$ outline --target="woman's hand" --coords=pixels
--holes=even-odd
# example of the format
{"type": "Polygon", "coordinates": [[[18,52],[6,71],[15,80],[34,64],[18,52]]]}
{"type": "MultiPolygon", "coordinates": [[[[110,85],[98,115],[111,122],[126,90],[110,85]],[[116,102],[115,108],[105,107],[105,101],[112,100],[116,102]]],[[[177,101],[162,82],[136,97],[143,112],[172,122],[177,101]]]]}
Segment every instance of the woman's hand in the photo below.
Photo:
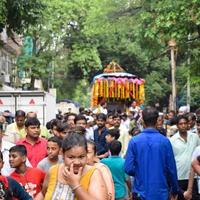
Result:
{"type": "Polygon", "coordinates": [[[82,169],[84,168],[80,167],[77,174],[74,173],[74,166],[73,162],[70,166],[70,168],[64,167],[64,171],[63,173],[64,177],[68,183],[68,185],[72,188],[73,188],[80,184],[80,182],[82,171],[82,169]]]}

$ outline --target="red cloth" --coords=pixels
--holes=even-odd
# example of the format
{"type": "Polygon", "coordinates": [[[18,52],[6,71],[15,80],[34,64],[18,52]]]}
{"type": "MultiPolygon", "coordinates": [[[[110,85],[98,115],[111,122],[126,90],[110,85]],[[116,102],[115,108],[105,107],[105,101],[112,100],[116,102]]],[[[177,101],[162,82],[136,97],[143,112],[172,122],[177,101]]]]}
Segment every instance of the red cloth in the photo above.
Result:
{"type": "Polygon", "coordinates": [[[37,167],[37,165],[42,159],[46,157],[47,153],[47,140],[46,140],[43,138],[39,138],[37,142],[34,145],[29,143],[26,138],[24,139],[22,139],[16,142],[16,144],[24,145],[26,147],[27,151],[27,157],[30,162],[32,166],[33,167],[37,167]]]}
{"type": "Polygon", "coordinates": [[[4,185],[5,189],[8,189],[8,182],[7,177],[0,175],[0,183],[1,181],[4,185]]]}
{"type": "Polygon", "coordinates": [[[45,172],[37,168],[32,168],[28,167],[24,175],[16,173],[14,170],[14,172],[10,174],[10,178],[11,177],[21,184],[29,194],[33,197],[41,191],[43,182],[45,177],[45,172]]]}

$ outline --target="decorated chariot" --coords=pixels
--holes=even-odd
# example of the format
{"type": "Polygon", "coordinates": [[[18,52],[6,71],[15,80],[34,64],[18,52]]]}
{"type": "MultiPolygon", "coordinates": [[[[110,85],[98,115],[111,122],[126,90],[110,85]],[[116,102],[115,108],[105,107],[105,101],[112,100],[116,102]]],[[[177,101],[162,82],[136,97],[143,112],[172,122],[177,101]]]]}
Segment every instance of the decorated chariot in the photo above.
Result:
{"type": "Polygon", "coordinates": [[[144,103],[145,97],[145,93],[144,89],[145,81],[144,79],[139,78],[135,75],[125,72],[125,70],[121,67],[114,61],[107,65],[103,73],[98,75],[93,78],[91,93],[91,107],[92,109],[105,102],[107,103],[107,106],[109,110],[118,110],[125,111],[130,104],[133,100],[136,100],[137,104],[140,105],[144,103]]]}

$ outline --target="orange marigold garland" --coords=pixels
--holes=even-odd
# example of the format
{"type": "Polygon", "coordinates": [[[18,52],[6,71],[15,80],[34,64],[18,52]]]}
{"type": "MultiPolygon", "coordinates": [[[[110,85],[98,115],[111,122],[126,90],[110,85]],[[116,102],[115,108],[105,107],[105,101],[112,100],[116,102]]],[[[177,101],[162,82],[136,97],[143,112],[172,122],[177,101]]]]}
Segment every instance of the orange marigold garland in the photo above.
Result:
{"type": "Polygon", "coordinates": [[[135,99],[138,100],[139,88],[139,86],[137,82],[136,81],[135,88],[135,99]]]}
{"type": "Polygon", "coordinates": [[[114,98],[115,96],[115,84],[114,80],[110,80],[110,91],[109,96],[110,98],[114,98]]]}
{"type": "Polygon", "coordinates": [[[103,97],[104,93],[103,95],[103,90],[104,84],[103,79],[99,79],[99,97],[103,97]]]}
{"type": "Polygon", "coordinates": [[[130,95],[129,86],[129,82],[126,78],[125,83],[125,98],[128,99],[129,99],[130,95]]]}
{"type": "Polygon", "coordinates": [[[125,99],[125,88],[123,82],[121,84],[121,99],[125,99]]]}
{"type": "Polygon", "coordinates": [[[143,100],[144,102],[145,97],[144,86],[144,82],[140,85],[139,90],[139,100],[143,100]]]}
{"type": "Polygon", "coordinates": [[[117,86],[117,98],[120,99],[121,93],[121,85],[118,81],[117,86]]]}
{"type": "Polygon", "coordinates": [[[104,98],[109,98],[109,88],[108,81],[106,78],[104,81],[104,98]]]}

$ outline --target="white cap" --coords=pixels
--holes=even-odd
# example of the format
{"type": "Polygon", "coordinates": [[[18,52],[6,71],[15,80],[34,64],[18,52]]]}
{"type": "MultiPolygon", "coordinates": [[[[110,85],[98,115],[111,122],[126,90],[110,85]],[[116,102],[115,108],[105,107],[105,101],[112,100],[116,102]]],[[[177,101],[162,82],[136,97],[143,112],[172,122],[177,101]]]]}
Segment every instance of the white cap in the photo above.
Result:
{"type": "Polygon", "coordinates": [[[87,122],[88,123],[95,121],[93,120],[95,119],[91,116],[86,116],[87,122]]]}
{"type": "Polygon", "coordinates": [[[189,112],[189,110],[187,106],[181,106],[179,109],[179,113],[184,114],[188,112],[189,112]]]}

